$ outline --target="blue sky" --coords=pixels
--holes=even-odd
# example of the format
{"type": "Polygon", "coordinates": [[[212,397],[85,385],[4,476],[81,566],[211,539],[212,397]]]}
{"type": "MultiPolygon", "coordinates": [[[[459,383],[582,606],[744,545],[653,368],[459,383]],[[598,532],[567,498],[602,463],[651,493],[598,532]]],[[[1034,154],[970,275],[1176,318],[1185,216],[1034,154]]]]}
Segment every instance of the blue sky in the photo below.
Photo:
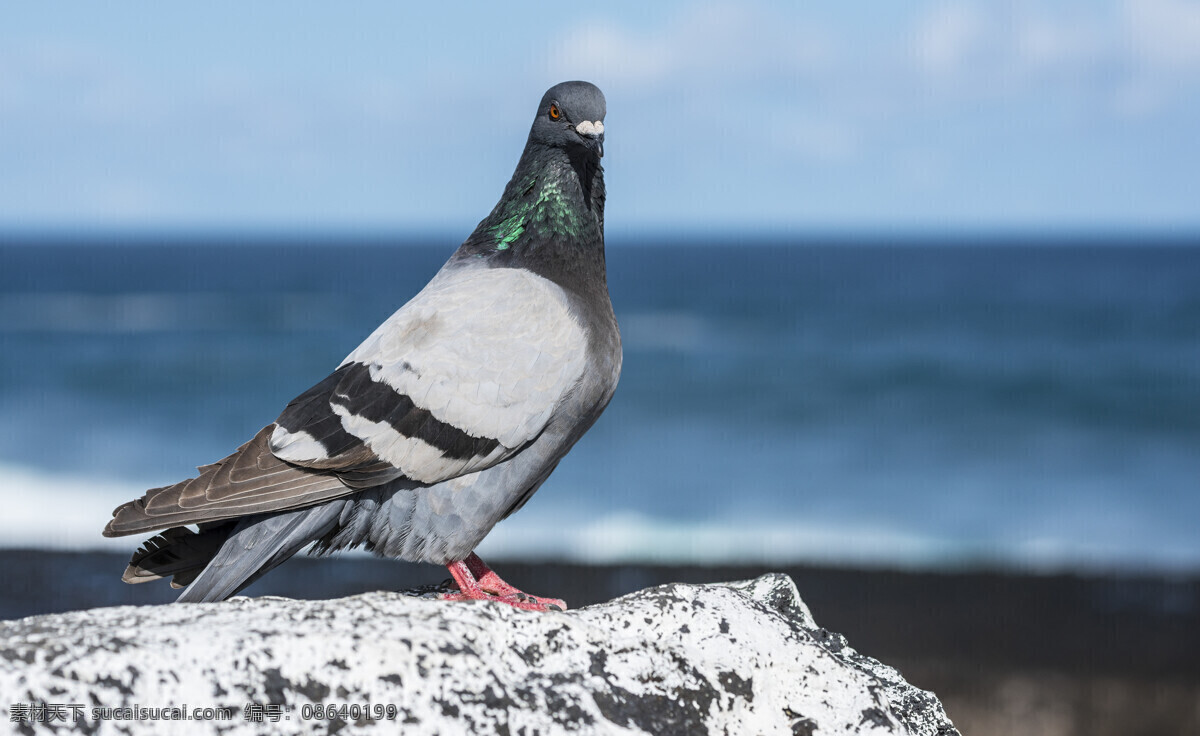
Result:
{"type": "Polygon", "coordinates": [[[558,80],[584,78],[599,84],[608,97],[606,158],[609,230],[833,230],[1017,228],[1200,230],[1200,2],[1192,0],[866,3],[852,0],[834,3],[701,3],[663,2],[432,4],[275,2],[15,4],[0,12],[0,228],[249,228],[467,231],[490,209],[515,164],[540,94],[558,80]]]}

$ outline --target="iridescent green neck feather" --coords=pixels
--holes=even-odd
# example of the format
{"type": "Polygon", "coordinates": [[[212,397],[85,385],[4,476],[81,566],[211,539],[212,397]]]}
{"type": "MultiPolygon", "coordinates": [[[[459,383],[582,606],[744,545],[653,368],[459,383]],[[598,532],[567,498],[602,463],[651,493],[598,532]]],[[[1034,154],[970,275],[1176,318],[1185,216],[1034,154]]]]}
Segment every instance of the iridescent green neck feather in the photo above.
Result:
{"type": "Polygon", "coordinates": [[[477,227],[456,254],[457,261],[485,259],[492,267],[521,267],[537,272],[561,284],[597,279],[604,283],[603,228],[604,184],[598,156],[572,156],[563,150],[532,144],[527,146],[515,173],[497,206],[477,227]]]}
{"type": "Polygon", "coordinates": [[[578,236],[583,226],[583,217],[575,203],[569,202],[563,195],[558,182],[549,180],[539,186],[535,178],[529,186],[537,193],[530,199],[523,199],[513,203],[507,209],[511,211],[497,224],[490,228],[490,233],[494,236],[497,250],[506,250],[516,243],[529,228],[536,228],[543,235],[559,234],[571,238],[578,236]]]}

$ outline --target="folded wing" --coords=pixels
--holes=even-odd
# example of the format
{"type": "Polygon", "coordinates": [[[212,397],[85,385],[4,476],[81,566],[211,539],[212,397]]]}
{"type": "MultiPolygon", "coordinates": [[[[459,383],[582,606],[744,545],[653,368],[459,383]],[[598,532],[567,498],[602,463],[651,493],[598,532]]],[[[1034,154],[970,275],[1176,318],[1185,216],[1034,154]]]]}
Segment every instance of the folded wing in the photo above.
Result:
{"type": "Polygon", "coordinates": [[[203,468],[198,478],[148,492],[144,497],[119,507],[104,533],[109,536],[307,506],[401,478],[428,485],[488,468],[515,455],[542,432],[558,407],[580,381],[586,364],[586,339],[558,286],[529,272],[509,268],[443,272],[364,341],[335,372],[290,403],[277,420],[227,459],[203,468]]]}

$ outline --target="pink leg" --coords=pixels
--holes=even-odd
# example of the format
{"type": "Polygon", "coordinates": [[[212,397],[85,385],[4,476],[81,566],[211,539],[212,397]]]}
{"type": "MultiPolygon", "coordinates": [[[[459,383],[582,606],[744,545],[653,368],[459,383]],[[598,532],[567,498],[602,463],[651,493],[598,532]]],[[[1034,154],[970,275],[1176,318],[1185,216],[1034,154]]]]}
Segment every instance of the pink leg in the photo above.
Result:
{"type": "Polygon", "coordinates": [[[473,553],[464,560],[450,563],[447,567],[461,592],[443,595],[443,600],[488,600],[505,603],[520,609],[541,611],[556,610],[566,610],[567,606],[563,600],[533,596],[520,591],[503,580],[473,553]]]}

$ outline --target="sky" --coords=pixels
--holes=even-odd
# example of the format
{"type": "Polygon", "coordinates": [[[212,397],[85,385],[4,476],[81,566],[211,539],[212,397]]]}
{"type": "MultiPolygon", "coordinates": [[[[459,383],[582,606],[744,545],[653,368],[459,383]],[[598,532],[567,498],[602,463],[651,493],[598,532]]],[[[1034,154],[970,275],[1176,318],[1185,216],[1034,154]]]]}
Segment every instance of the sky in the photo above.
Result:
{"type": "Polygon", "coordinates": [[[783,3],[604,2],[560,5],[527,2],[408,4],[367,0],[353,3],[275,2],[10,4],[0,12],[0,229],[225,229],[467,232],[491,209],[515,165],[542,92],[556,82],[584,78],[602,87],[608,100],[605,152],[609,232],[1018,229],[1200,231],[1200,0],[1056,0],[997,3],[950,1],[783,3]]]}

